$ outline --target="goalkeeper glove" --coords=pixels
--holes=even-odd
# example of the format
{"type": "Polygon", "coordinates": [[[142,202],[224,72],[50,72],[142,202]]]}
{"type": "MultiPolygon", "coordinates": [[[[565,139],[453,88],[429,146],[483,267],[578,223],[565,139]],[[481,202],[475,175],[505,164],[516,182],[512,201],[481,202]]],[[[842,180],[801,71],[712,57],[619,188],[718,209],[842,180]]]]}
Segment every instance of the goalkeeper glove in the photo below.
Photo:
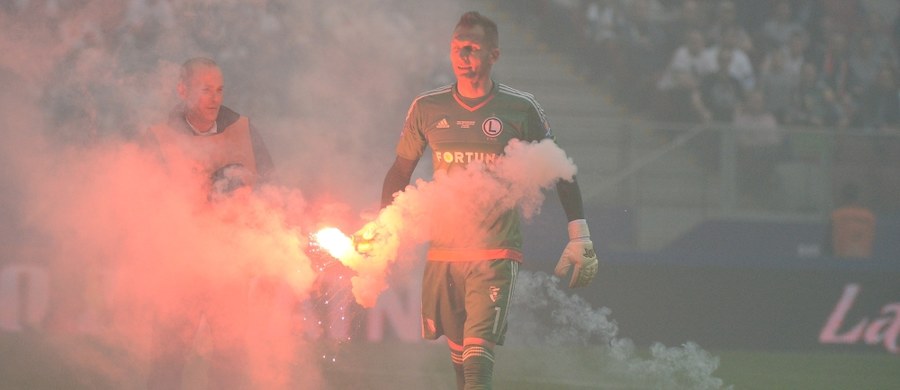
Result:
{"type": "Polygon", "coordinates": [[[373,221],[366,224],[360,230],[353,234],[352,239],[354,247],[357,253],[364,254],[371,252],[374,247],[374,243],[379,234],[378,233],[379,228],[376,222],[373,221]]]}
{"type": "Polygon", "coordinates": [[[585,219],[579,219],[568,222],[568,233],[570,240],[566,246],[555,269],[555,274],[561,278],[565,278],[571,270],[571,278],[569,284],[570,288],[582,287],[590,284],[598,272],[599,262],[594,250],[587,224],[585,219]]]}

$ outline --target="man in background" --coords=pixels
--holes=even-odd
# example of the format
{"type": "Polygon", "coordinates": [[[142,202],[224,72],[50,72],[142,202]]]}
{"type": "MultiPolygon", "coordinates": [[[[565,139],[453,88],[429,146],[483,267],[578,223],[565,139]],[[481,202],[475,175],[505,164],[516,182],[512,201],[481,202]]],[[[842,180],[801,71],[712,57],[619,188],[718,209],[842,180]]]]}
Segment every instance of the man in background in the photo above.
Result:
{"type": "MultiPolygon", "coordinates": [[[[222,105],[225,86],[221,69],[212,59],[199,57],[186,61],[182,66],[177,92],[180,103],[170,114],[166,122],[149,128],[148,138],[160,154],[171,174],[188,178],[189,185],[196,184],[204,197],[198,198],[200,202],[214,202],[237,190],[250,188],[269,176],[272,169],[271,158],[260,136],[251,125],[249,119],[222,105]]],[[[208,361],[208,383],[212,389],[241,389],[249,386],[242,340],[232,329],[242,329],[242,325],[233,323],[246,320],[249,280],[239,280],[229,285],[198,286],[200,293],[184,298],[180,313],[159,318],[155,325],[154,354],[149,375],[148,389],[177,389],[182,387],[182,376],[185,365],[200,330],[209,329],[212,348],[208,361]],[[216,331],[217,324],[229,326],[230,332],[216,331]]]]}
{"type": "Polygon", "coordinates": [[[863,205],[859,199],[859,187],[855,184],[851,183],[844,186],[842,190],[842,203],[832,212],[827,232],[825,249],[827,254],[841,258],[871,258],[876,225],[876,219],[872,211],[863,205]]]}

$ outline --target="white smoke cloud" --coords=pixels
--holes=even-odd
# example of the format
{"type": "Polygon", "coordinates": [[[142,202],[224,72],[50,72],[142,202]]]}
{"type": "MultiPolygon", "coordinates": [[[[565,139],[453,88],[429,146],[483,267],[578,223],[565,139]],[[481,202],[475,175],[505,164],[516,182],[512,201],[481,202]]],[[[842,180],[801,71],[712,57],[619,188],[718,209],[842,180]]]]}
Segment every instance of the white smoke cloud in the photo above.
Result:
{"type": "Polygon", "coordinates": [[[612,341],[609,351],[609,356],[613,359],[610,365],[611,372],[620,373],[626,378],[640,388],[669,389],[731,389],[733,386],[726,386],[722,380],[711,375],[719,367],[719,359],[706,352],[696,344],[689,342],[679,347],[667,347],[659,343],[652,345],[650,349],[651,357],[647,359],[638,356],[631,341],[626,338],[612,341]]]}
{"type": "Polygon", "coordinates": [[[377,233],[372,251],[361,255],[355,252],[342,261],[358,273],[352,280],[354,296],[363,307],[373,306],[379,294],[388,287],[386,279],[393,263],[405,257],[398,256],[402,240],[407,245],[425,244],[431,237],[431,232],[440,230],[442,237],[460,246],[475,244],[485,236],[485,223],[506,210],[517,209],[528,219],[537,214],[544,200],[543,191],[552,186],[559,180],[572,180],[577,170],[574,164],[554,142],[549,140],[533,143],[512,140],[506,148],[503,157],[489,165],[472,163],[461,169],[436,173],[432,181],[419,180],[398,194],[391,205],[382,210],[373,223],[377,233]]]}
{"type": "Polygon", "coordinates": [[[521,344],[527,346],[565,346],[604,345],[615,338],[618,330],[617,324],[609,318],[611,311],[607,308],[595,309],[580,296],[561,290],[558,277],[539,272],[520,271],[513,299],[514,310],[510,311],[510,324],[514,327],[509,336],[509,345],[521,344]]]}
{"type": "Polygon", "coordinates": [[[520,271],[509,317],[510,325],[506,345],[512,348],[526,347],[535,348],[550,346],[558,348],[562,352],[552,353],[543,369],[549,372],[570,372],[573,379],[586,376],[578,374],[585,371],[602,373],[603,383],[617,383],[623,388],[690,390],[699,389],[729,389],[722,380],[712,375],[719,366],[719,360],[694,343],[688,342],[679,347],[667,347],[658,343],[651,345],[649,358],[643,357],[630,339],[618,337],[618,325],[611,318],[611,311],[606,307],[596,308],[576,294],[560,289],[560,278],[540,272],[520,271]]]}

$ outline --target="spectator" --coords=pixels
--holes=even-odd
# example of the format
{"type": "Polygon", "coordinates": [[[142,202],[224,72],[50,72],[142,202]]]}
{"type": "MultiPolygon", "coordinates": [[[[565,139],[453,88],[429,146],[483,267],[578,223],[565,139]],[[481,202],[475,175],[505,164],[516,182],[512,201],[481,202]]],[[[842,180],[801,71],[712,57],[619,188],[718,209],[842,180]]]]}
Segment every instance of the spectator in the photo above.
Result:
{"type": "Polygon", "coordinates": [[[784,66],[786,71],[799,77],[803,63],[806,61],[807,51],[809,44],[809,34],[804,30],[797,30],[792,34],[788,44],[779,48],[773,48],[773,50],[769,50],[760,65],[760,73],[766,72],[770,66],[772,53],[778,52],[782,52],[784,66]]]}
{"type": "Polygon", "coordinates": [[[734,46],[752,58],[754,51],[754,45],[751,36],[743,26],[738,23],[736,6],[734,0],[720,0],[716,7],[716,12],[711,25],[706,31],[707,41],[712,45],[721,45],[726,38],[727,31],[732,31],[734,35],[734,46]]]}
{"type": "MultiPolygon", "coordinates": [[[[733,59],[732,50],[728,48],[723,48],[717,53],[718,70],[705,76],[701,79],[698,92],[692,95],[691,103],[704,122],[732,123],[737,108],[743,98],[744,90],[739,81],[729,71],[730,65],[733,59]]],[[[699,135],[694,140],[697,154],[703,167],[710,172],[715,172],[719,164],[721,144],[721,129],[713,129],[699,135]]]]}
{"type": "Polygon", "coordinates": [[[590,40],[596,42],[613,41],[617,39],[617,31],[621,10],[617,1],[611,0],[594,0],[589,2],[585,10],[586,28],[586,34],[590,40]]]}
{"type": "Polygon", "coordinates": [[[691,30],[685,35],[683,44],[675,51],[669,64],[655,86],[659,92],[656,112],[660,115],[660,119],[681,122],[696,122],[702,118],[692,105],[692,97],[697,94],[700,78],[712,71],[704,57],[705,39],[700,30],[691,30]]]}
{"type": "Polygon", "coordinates": [[[716,71],[719,65],[718,54],[720,51],[726,49],[730,51],[731,60],[728,69],[729,74],[739,81],[744,91],[748,91],[754,88],[755,80],[755,75],[752,63],[748,55],[737,46],[739,31],[736,26],[729,26],[723,32],[723,36],[720,43],[712,46],[705,50],[704,55],[710,69],[716,71]]]}
{"type": "Polygon", "coordinates": [[[864,30],[864,34],[872,37],[874,49],[876,55],[895,68],[900,67],[900,60],[898,56],[897,50],[894,45],[891,28],[889,24],[885,22],[884,15],[875,12],[869,14],[868,22],[864,30]]]}
{"type": "Polygon", "coordinates": [[[170,31],[176,27],[176,19],[174,7],[170,1],[160,1],[130,0],[123,22],[122,40],[119,54],[122,65],[127,69],[146,71],[152,69],[159,59],[158,43],[163,38],[166,31],[170,31]]]}
{"type": "Polygon", "coordinates": [[[646,75],[651,74],[657,69],[655,65],[665,60],[661,49],[664,45],[665,33],[660,26],[659,21],[652,17],[653,0],[635,0],[627,3],[625,10],[627,16],[623,21],[619,35],[626,53],[626,60],[629,65],[629,70],[619,90],[629,107],[642,107],[644,103],[651,95],[653,84],[646,75]]]}
{"type": "Polygon", "coordinates": [[[857,99],[863,95],[866,90],[870,89],[875,82],[879,72],[884,67],[890,64],[876,52],[874,38],[870,35],[862,35],[859,40],[855,50],[851,52],[848,62],[849,72],[849,89],[854,98],[857,99]]]}
{"type": "MultiPolygon", "coordinates": [[[[89,144],[116,132],[122,127],[127,127],[121,114],[124,110],[118,99],[116,81],[116,67],[104,58],[108,48],[105,36],[92,24],[86,24],[71,30],[72,36],[66,54],[53,70],[52,79],[45,87],[43,99],[52,123],[52,138],[68,143],[89,144]]],[[[75,23],[68,23],[74,27],[75,23]]]]}
{"type": "Polygon", "coordinates": [[[863,106],[862,124],[865,130],[879,134],[890,133],[897,133],[900,129],[900,97],[895,72],[891,66],[883,66],[879,71],[875,81],[865,92],[862,97],[863,106]]]}
{"type": "Polygon", "coordinates": [[[765,102],[766,110],[774,114],[779,123],[784,123],[787,110],[790,105],[792,91],[799,85],[800,75],[799,69],[796,73],[786,64],[786,51],[782,50],[773,50],[767,57],[767,61],[762,68],[758,84],[758,88],[763,95],[763,99],[765,102]]]}
{"type": "Polygon", "coordinates": [[[623,75],[626,68],[624,54],[618,31],[621,20],[624,16],[618,2],[614,0],[594,0],[589,3],[585,11],[586,29],[585,33],[589,46],[588,66],[589,76],[593,79],[597,79],[608,84],[614,77],[623,75]]]}
{"type": "Polygon", "coordinates": [[[766,109],[766,104],[763,92],[759,90],[753,90],[748,93],[745,100],[736,112],[734,122],[738,152],[738,186],[739,194],[743,195],[746,201],[762,206],[769,205],[775,184],[773,181],[775,165],[783,158],[785,136],[778,124],[774,114],[766,109]]]}
{"type": "Polygon", "coordinates": [[[842,189],[840,205],[831,213],[829,225],[826,231],[825,246],[826,254],[836,257],[857,259],[868,258],[872,256],[872,248],[876,230],[876,218],[873,212],[860,202],[860,188],[853,183],[845,185],[842,189]]]}
{"type": "Polygon", "coordinates": [[[676,15],[672,17],[667,27],[669,41],[665,48],[665,52],[670,53],[681,44],[681,40],[690,32],[694,30],[705,31],[708,27],[707,16],[704,9],[697,0],[684,0],[676,11],[676,15]]]}
{"type": "Polygon", "coordinates": [[[846,89],[849,73],[849,49],[847,37],[844,33],[834,32],[827,39],[827,43],[824,50],[818,54],[816,61],[820,71],[820,77],[836,92],[840,89],[846,89]]]}
{"type": "Polygon", "coordinates": [[[807,54],[809,59],[818,59],[822,57],[827,50],[829,43],[829,37],[835,33],[839,32],[830,16],[825,15],[813,20],[813,24],[808,29],[811,39],[807,54]]]}
{"type": "Polygon", "coordinates": [[[667,67],[657,83],[657,87],[661,90],[667,90],[675,87],[684,82],[686,76],[699,79],[700,77],[713,72],[715,68],[711,66],[704,56],[706,45],[705,38],[699,30],[691,30],[685,34],[683,43],[675,50],[667,67]]]}
{"type": "Polygon", "coordinates": [[[862,25],[865,20],[865,7],[861,0],[821,0],[818,4],[821,10],[822,17],[826,17],[830,19],[834,26],[835,30],[849,36],[856,34],[862,29],[862,25]]]}
{"type": "Polygon", "coordinates": [[[857,109],[857,104],[851,93],[850,66],[850,59],[847,39],[846,35],[840,32],[835,32],[830,35],[826,49],[817,60],[820,72],[819,76],[833,92],[835,101],[840,107],[842,114],[837,124],[840,127],[846,127],[857,109]]]}
{"type": "Polygon", "coordinates": [[[820,15],[819,5],[821,0],[790,0],[793,19],[807,30],[815,23],[815,19],[820,15]]]}
{"type": "Polygon", "coordinates": [[[891,26],[891,42],[893,45],[895,53],[900,54],[900,8],[898,8],[897,15],[894,16],[894,20],[891,26]]]}
{"type": "Polygon", "coordinates": [[[771,16],[764,22],[761,31],[762,43],[766,49],[782,47],[787,44],[792,34],[797,31],[803,29],[802,25],[798,23],[793,19],[791,4],[788,0],[780,0],[774,3],[771,16]]]}
{"type": "Polygon", "coordinates": [[[170,1],[164,0],[130,0],[128,3],[123,27],[130,30],[140,30],[146,28],[150,25],[152,30],[167,30],[175,27],[175,19],[173,6],[170,1]]]}
{"type": "Polygon", "coordinates": [[[698,109],[704,119],[709,120],[729,123],[733,121],[735,112],[739,104],[743,99],[744,89],[739,80],[730,72],[734,57],[732,48],[721,48],[717,52],[717,70],[713,73],[703,76],[700,86],[700,97],[698,109]]]}
{"type": "Polygon", "coordinates": [[[818,69],[814,63],[806,62],[802,68],[799,83],[792,93],[790,103],[786,115],[786,123],[792,125],[815,126],[831,126],[837,123],[841,113],[835,101],[834,94],[828,86],[818,78],[818,69]]]}

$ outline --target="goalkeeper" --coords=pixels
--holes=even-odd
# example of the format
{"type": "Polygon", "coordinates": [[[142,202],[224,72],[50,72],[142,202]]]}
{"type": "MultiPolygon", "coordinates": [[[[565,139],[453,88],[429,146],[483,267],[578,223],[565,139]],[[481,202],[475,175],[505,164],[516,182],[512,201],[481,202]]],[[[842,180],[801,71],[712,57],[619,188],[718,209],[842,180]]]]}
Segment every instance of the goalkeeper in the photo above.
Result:
{"type": "MultiPolygon", "coordinates": [[[[509,140],[537,141],[553,137],[543,111],[531,95],[495,82],[491,77],[491,69],[500,56],[497,27],[492,20],[476,12],[467,12],[460,19],[451,36],[450,57],[456,83],[424,93],[412,102],[396,149],[397,156],[384,181],[381,207],[391,204],[394,194],[407,186],[418,162],[430,147],[435,171],[448,171],[473,161],[487,161],[501,155],[509,140]]],[[[517,210],[501,210],[499,216],[474,216],[485,220],[486,237],[478,237],[478,244],[458,242],[468,232],[433,231],[424,274],[422,298],[422,335],[429,340],[446,336],[459,389],[490,389],[494,359],[494,346],[503,344],[510,300],[522,255],[522,238],[517,210]]],[[[555,270],[558,276],[565,277],[572,288],[588,285],[596,275],[598,264],[584,216],[580,189],[573,176],[572,181],[559,181],[557,190],[568,219],[569,242],[555,270]]]]}

